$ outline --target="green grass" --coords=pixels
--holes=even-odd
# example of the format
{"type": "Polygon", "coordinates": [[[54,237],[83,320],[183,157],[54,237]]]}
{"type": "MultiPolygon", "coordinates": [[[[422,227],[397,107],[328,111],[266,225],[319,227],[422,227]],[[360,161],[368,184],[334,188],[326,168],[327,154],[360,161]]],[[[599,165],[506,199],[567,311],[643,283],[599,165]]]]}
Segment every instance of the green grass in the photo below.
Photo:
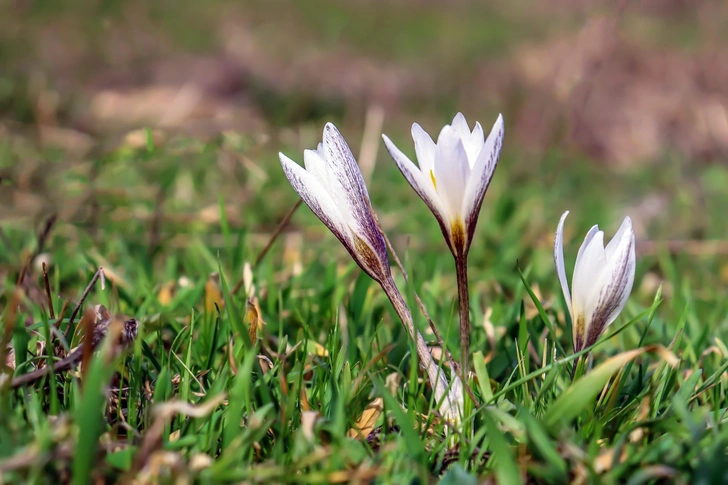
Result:
{"type": "MultiPolygon", "coordinates": [[[[566,236],[567,265],[572,264],[582,233],[595,222],[612,234],[625,212],[640,220],[634,208],[644,195],[656,191],[666,199],[661,213],[638,226],[638,253],[643,239],[685,238],[685,234],[717,239],[725,229],[712,225],[728,202],[721,180],[728,178],[723,166],[694,171],[676,161],[665,161],[657,178],[651,170],[614,174],[578,159],[549,153],[536,167],[508,143],[484,206],[470,260],[475,376],[469,383],[481,405],[472,412],[472,432],[445,439],[445,428],[432,411],[431,391],[418,374],[405,333],[381,291],[347,257],[344,250],[304,206],[251,276],[264,325],[250,341],[246,286],[232,294],[246,263],[252,265],[276,225],[296,199],[277,165],[275,151],[280,148],[300,160],[300,147],[259,144],[252,138],[219,137],[208,141],[172,137],[157,147],[119,149],[69,166],[62,153],[50,154],[37,169],[19,164],[29,153],[5,146],[0,165],[10,175],[7,190],[38,193],[60,217],[45,242],[55,314],[69,297],[72,304],[61,323],[50,318],[40,271],[32,263],[25,284],[15,285],[26,258],[35,251],[41,218],[16,205],[2,224],[0,259],[2,326],[15,349],[16,376],[48,360],[44,350],[51,327],[65,328],[71,311],[99,264],[107,270],[106,288],[94,287],[84,307],[102,303],[115,315],[139,319],[141,335],[127,352],[114,358],[102,348],[82,371],[57,373],[26,388],[0,390],[0,471],[5,482],[117,480],[135,477],[166,481],[186,476],[198,482],[290,482],[313,483],[350,481],[475,483],[488,475],[505,484],[529,478],[540,483],[590,482],[611,483],[722,483],[726,478],[726,364],[728,329],[724,257],[659,251],[639,256],[635,289],[623,314],[594,349],[594,367],[570,379],[573,360],[569,327],[550,252],[558,214],[572,210],[566,236]],[[351,436],[350,430],[377,397],[383,412],[374,416],[381,432],[373,443],[351,436]],[[33,170],[47,175],[31,177],[39,186],[21,186],[17,181],[33,170]],[[678,362],[669,362],[660,348],[668,349],[678,362]],[[239,163],[245,155],[258,169],[239,163]]],[[[404,261],[415,287],[457,358],[457,314],[454,269],[436,224],[382,150],[369,190],[384,227],[404,261]]],[[[399,274],[421,330],[427,327],[399,274]]],[[[353,141],[359,136],[342,126],[343,133],[353,141]]]]}

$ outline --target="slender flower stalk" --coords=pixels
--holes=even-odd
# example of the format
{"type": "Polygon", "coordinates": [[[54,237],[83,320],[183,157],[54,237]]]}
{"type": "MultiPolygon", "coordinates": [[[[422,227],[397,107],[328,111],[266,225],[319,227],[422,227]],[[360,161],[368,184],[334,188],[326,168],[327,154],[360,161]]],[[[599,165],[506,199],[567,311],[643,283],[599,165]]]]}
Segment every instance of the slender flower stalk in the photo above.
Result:
{"type": "Polygon", "coordinates": [[[469,371],[470,341],[470,314],[469,291],[467,268],[467,257],[459,257],[455,257],[456,276],[458,295],[458,301],[460,328],[460,344],[461,358],[460,365],[462,370],[463,378],[467,379],[469,371]]]}
{"type": "Polygon", "coordinates": [[[460,325],[461,363],[464,376],[468,374],[470,347],[470,314],[467,269],[467,257],[473,238],[482,202],[497,165],[502,145],[504,133],[503,119],[500,114],[486,139],[481,124],[476,121],[475,128],[471,131],[464,116],[458,112],[451,125],[446,125],[441,131],[436,142],[416,123],[411,127],[419,167],[415,164],[383,134],[385,146],[406,179],[431,210],[438,222],[455,261],[458,286],[460,325]]]}
{"type": "Polygon", "coordinates": [[[411,313],[401,294],[391,278],[381,285],[399,317],[404,324],[415,343],[419,359],[435,392],[435,399],[439,403],[441,414],[452,422],[459,422],[462,416],[463,389],[462,384],[457,374],[453,373],[450,383],[446,379],[441,368],[434,362],[424,339],[420,333],[415,328],[411,313]]]}
{"type": "Polygon", "coordinates": [[[594,344],[609,325],[615,320],[626,304],[633,285],[635,273],[635,236],[630,218],[626,216],[618,231],[605,248],[604,243],[604,234],[595,224],[588,232],[577,254],[570,292],[566,277],[563,250],[563,227],[568,211],[561,216],[555,236],[554,249],[554,259],[557,272],[572,321],[574,353],[594,344]]]}
{"type": "Polygon", "coordinates": [[[442,415],[452,421],[459,421],[462,410],[462,387],[456,375],[451,386],[443,372],[436,364],[422,336],[416,328],[410,311],[392,278],[384,237],[374,218],[370,200],[360,169],[344,138],[332,123],[326,123],[323,134],[323,141],[316,150],[304,150],[304,168],[283,154],[279,155],[284,172],[295,190],[314,213],[342,243],[357,264],[380,285],[392,304],[416,347],[420,364],[427,373],[442,415]]]}

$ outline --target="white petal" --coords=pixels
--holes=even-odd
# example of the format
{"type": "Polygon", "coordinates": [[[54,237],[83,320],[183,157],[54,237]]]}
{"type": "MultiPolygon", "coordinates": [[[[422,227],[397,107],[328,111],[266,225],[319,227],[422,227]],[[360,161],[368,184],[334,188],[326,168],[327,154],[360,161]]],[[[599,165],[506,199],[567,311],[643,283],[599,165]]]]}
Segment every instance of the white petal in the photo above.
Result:
{"type": "Polygon", "coordinates": [[[575,315],[582,313],[587,315],[591,312],[588,307],[592,294],[599,290],[594,286],[599,279],[606,265],[602,231],[596,231],[593,235],[591,230],[587,235],[578,255],[573,275],[571,291],[572,291],[572,308],[575,315]]]}
{"type": "Polygon", "coordinates": [[[425,174],[418,169],[415,165],[404,153],[400,151],[386,135],[382,135],[385,146],[401,172],[418,195],[424,201],[443,227],[448,227],[445,223],[446,219],[445,211],[441,201],[431,182],[429,174],[425,174]]]}
{"type": "Polygon", "coordinates": [[[594,236],[599,230],[598,225],[593,225],[587,233],[582,244],[579,249],[576,260],[577,265],[580,260],[585,250],[589,245],[594,236]]]}
{"type": "Polygon", "coordinates": [[[350,228],[370,245],[381,261],[388,261],[386,247],[382,234],[373,218],[371,205],[366,187],[358,165],[347,143],[336,127],[331,123],[327,123],[324,128],[323,139],[323,150],[327,167],[328,183],[328,189],[337,203],[350,228]]]}
{"type": "Polygon", "coordinates": [[[452,128],[446,126],[441,132],[438,142],[435,159],[434,176],[436,180],[436,189],[439,196],[451,221],[459,218],[464,220],[462,213],[463,199],[470,171],[466,153],[461,140],[456,134],[452,128]]]}
{"type": "Polygon", "coordinates": [[[501,151],[504,134],[504,128],[503,117],[499,115],[476,161],[468,180],[463,199],[462,211],[464,215],[469,238],[471,240],[486,191],[489,185],[497,165],[501,151]]]}
{"type": "Polygon", "coordinates": [[[563,249],[563,229],[564,223],[569,211],[566,211],[561,217],[556,232],[554,242],[554,260],[558,276],[562,289],[564,297],[568,307],[569,312],[573,321],[572,304],[571,297],[566,276],[563,249]]]}
{"type": "Polygon", "coordinates": [[[471,132],[468,125],[466,119],[462,113],[458,112],[454,118],[451,126],[454,131],[461,140],[464,140],[470,137],[471,132]]]}
{"type": "Polygon", "coordinates": [[[597,290],[592,295],[588,306],[591,312],[587,314],[587,320],[589,327],[586,345],[592,345],[601,334],[617,317],[624,307],[629,296],[633,285],[635,272],[635,236],[630,224],[623,224],[624,230],[620,230],[613,240],[617,243],[611,247],[611,255],[600,277],[595,283],[597,290]]]}
{"type": "Polygon", "coordinates": [[[434,168],[434,164],[436,145],[432,139],[418,123],[413,123],[411,131],[415,145],[415,149],[419,168],[429,182],[431,172],[434,168]]]}
{"type": "Polygon", "coordinates": [[[294,189],[319,219],[346,245],[351,245],[351,235],[343,216],[329,193],[316,177],[308,172],[298,164],[280,152],[279,157],[285,174],[294,189]]]}
{"type": "Polygon", "coordinates": [[[615,235],[612,239],[607,245],[605,249],[606,257],[607,261],[610,261],[614,255],[616,249],[618,244],[622,239],[624,235],[625,231],[632,231],[632,224],[631,220],[628,215],[623,221],[619,229],[615,235]]]}
{"type": "Polygon", "coordinates": [[[481,123],[477,122],[473,131],[464,141],[464,144],[468,157],[469,162],[471,169],[473,168],[478,158],[478,157],[484,146],[484,132],[481,123]]]}
{"type": "Polygon", "coordinates": [[[585,251],[590,245],[594,237],[599,231],[598,226],[594,225],[587,233],[582,244],[579,249],[576,260],[574,272],[572,276],[572,290],[573,294],[571,306],[572,315],[573,335],[574,350],[578,351],[582,349],[586,340],[586,308],[589,296],[594,288],[594,281],[585,281],[577,292],[573,285],[576,277],[576,268],[582,265],[579,263],[583,260],[583,256],[585,251]],[[582,325],[579,329],[579,321],[582,325]]]}
{"type": "Polygon", "coordinates": [[[306,170],[313,175],[328,189],[328,179],[326,163],[322,153],[317,150],[304,150],[304,163],[306,170]]]}
{"type": "Polygon", "coordinates": [[[362,220],[367,219],[371,216],[363,209],[368,208],[369,199],[367,190],[357,163],[348,145],[336,127],[332,123],[327,123],[324,128],[323,137],[323,150],[329,184],[328,188],[333,198],[339,206],[342,213],[354,230],[361,231],[362,220]]]}

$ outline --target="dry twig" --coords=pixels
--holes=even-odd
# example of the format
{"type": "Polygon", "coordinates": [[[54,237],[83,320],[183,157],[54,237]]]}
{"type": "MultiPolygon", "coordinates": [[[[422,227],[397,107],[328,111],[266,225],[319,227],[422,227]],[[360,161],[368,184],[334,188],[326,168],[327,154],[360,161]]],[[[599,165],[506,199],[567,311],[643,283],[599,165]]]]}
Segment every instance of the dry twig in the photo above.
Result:
{"type": "Polygon", "coordinates": [[[51,293],[49,278],[47,268],[46,262],[42,262],[42,269],[44,282],[44,286],[48,304],[49,311],[49,315],[51,319],[55,319],[55,315],[51,293]]]}
{"type": "MultiPolygon", "coordinates": [[[[254,267],[257,267],[266,255],[278,237],[289,222],[292,217],[303,201],[299,198],[280,222],[264,247],[258,255],[254,263],[254,267]]],[[[241,277],[233,289],[231,293],[233,295],[237,294],[244,285],[244,278],[241,277]]]]}
{"type": "MultiPolygon", "coordinates": [[[[34,383],[46,376],[52,371],[58,373],[69,370],[82,362],[86,367],[92,353],[98,346],[107,334],[112,320],[108,312],[102,305],[97,305],[95,318],[89,314],[85,315],[82,321],[88,321],[87,332],[83,342],[67,356],[53,365],[53,367],[47,366],[17,377],[12,380],[11,387],[16,388],[34,383]]],[[[119,351],[131,344],[137,337],[139,323],[135,318],[124,321],[117,345],[119,351]]]]}
{"type": "Polygon", "coordinates": [[[64,336],[67,341],[71,330],[74,322],[86,298],[95,285],[96,281],[101,277],[103,277],[103,268],[99,266],[99,268],[88,285],[81,297],[81,298],[74,309],[70,317],[64,336]]]}

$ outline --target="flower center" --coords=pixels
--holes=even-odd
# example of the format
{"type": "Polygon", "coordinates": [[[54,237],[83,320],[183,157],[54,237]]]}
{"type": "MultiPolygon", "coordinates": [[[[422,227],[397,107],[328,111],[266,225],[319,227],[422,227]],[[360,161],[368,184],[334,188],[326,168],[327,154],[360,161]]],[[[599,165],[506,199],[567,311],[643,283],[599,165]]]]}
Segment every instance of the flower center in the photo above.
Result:
{"type": "Polygon", "coordinates": [[[464,225],[461,219],[458,216],[451,224],[451,231],[452,243],[454,248],[458,255],[465,254],[466,238],[466,234],[464,225]]]}
{"type": "Polygon", "coordinates": [[[573,322],[574,326],[574,351],[577,352],[581,350],[584,346],[586,338],[586,327],[585,316],[583,312],[575,312],[577,321],[573,322]]]}

